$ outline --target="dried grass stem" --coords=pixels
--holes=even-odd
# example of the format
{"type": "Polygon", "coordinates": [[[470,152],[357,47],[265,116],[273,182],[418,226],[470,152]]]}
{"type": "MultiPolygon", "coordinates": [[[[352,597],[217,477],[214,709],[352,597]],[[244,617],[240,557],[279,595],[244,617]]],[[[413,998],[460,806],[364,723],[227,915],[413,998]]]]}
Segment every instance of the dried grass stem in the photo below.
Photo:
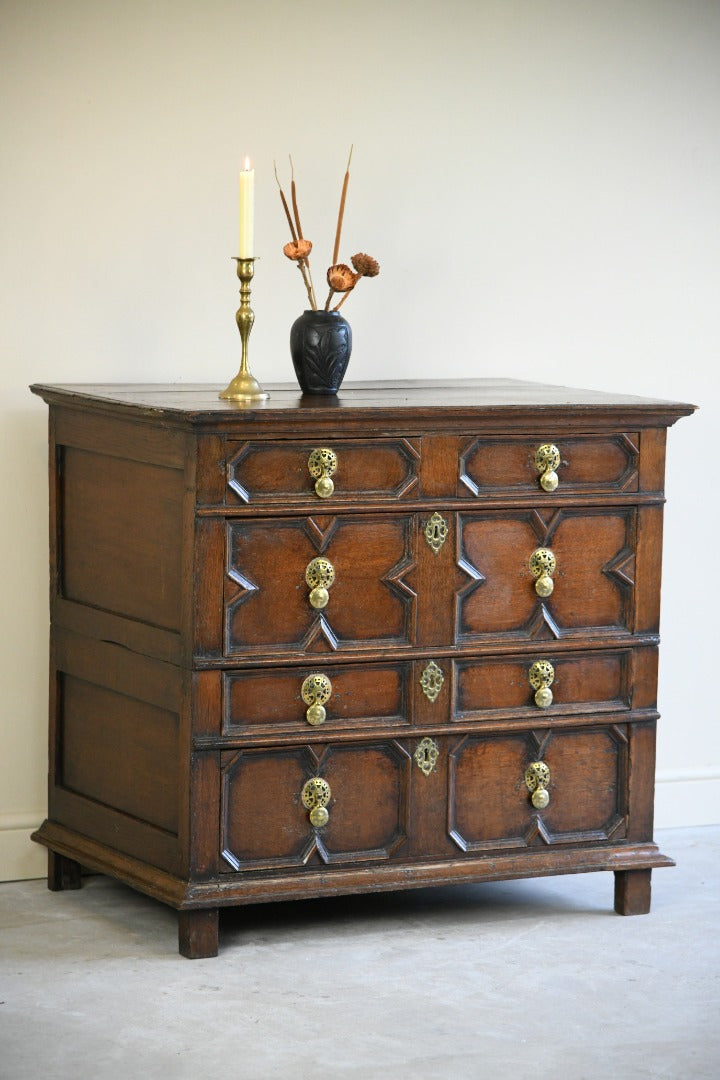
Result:
{"type": "Polygon", "coordinates": [[[297,202],[296,189],[296,185],[294,175],[294,167],[292,157],[289,156],[291,171],[291,197],[294,217],[299,239],[304,239],[302,229],[297,202]]]}
{"type": "MultiPolygon", "coordinates": [[[[294,177],[294,169],[291,156],[290,159],[292,176],[291,187],[291,195],[297,230],[293,221],[287,201],[279,181],[276,163],[274,162],[275,177],[278,184],[281,199],[289,225],[293,241],[296,242],[300,239],[304,239],[302,233],[296,195],[296,187],[294,177]]],[[[304,258],[297,263],[301,272],[312,310],[317,310],[317,303],[308,259],[304,258]]]]}
{"type": "Polygon", "coordinates": [[[353,145],[351,145],[349,156],[343,183],[334,246],[332,263],[336,264],[338,260],[340,242],[348,184],[350,168],[353,150],[353,145]]]}
{"type": "Polygon", "coordinates": [[[331,311],[337,312],[346,300],[353,290],[354,290],[355,286],[354,286],[344,294],[339,302],[331,311]]]}
{"type": "Polygon", "coordinates": [[[276,161],[274,164],[274,168],[275,176],[284,210],[286,215],[293,242],[297,242],[298,238],[293,222],[287,202],[278,177],[276,161]]]}

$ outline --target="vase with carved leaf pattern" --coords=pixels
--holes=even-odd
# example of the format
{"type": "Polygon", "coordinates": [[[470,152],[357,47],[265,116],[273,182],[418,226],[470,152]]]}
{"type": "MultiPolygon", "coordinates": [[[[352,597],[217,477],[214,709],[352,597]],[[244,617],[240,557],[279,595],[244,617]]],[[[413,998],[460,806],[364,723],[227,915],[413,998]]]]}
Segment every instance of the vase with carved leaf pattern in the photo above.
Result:
{"type": "Polygon", "coordinates": [[[329,395],[336,394],[343,380],[350,358],[352,346],[352,334],[350,324],[336,311],[306,310],[293,324],[290,334],[290,352],[298,381],[303,394],[329,395]]]}

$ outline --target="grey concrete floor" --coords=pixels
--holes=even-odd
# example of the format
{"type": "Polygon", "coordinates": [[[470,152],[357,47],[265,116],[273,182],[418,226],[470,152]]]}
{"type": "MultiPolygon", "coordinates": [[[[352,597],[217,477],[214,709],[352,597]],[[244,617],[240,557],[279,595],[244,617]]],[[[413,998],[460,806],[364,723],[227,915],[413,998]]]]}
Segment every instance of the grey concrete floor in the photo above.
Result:
{"type": "Polygon", "coordinates": [[[169,1080],[200,1077],[341,1080],[459,1080],[527,1076],[544,1080],[720,1078],[720,827],[659,833],[660,849],[676,858],[679,866],[653,874],[653,910],[649,916],[623,918],[612,914],[612,874],[595,874],[237,909],[221,916],[220,956],[193,962],[178,957],[175,912],[105,877],[90,877],[79,892],[49,893],[43,880],[0,885],[0,1077],[7,1080],[67,1078],[169,1080]]]}

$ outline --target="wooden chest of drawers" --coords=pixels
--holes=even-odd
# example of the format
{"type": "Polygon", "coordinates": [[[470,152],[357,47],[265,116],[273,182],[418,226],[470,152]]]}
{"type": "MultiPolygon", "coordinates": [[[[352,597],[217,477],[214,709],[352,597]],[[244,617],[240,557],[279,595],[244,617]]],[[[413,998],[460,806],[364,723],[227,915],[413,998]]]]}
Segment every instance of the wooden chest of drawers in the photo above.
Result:
{"type": "Polygon", "coordinates": [[[502,380],[446,384],[376,384],[345,390],[338,399],[306,398],[286,387],[255,409],[218,401],[216,388],[33,386],[50,405],[51,545],[51,707],[49,816],[34,837],[49,848],[49,887],[78,887],[81,865],[115,876],[179,910],[180,951],[191,958],[217,953],[219,907],[262,901],[596,870],[615,871],[615,909],[627,915],[649,911],[651,869],[672,864],[652,840],[665,429],[693,406],[502,380]]]}

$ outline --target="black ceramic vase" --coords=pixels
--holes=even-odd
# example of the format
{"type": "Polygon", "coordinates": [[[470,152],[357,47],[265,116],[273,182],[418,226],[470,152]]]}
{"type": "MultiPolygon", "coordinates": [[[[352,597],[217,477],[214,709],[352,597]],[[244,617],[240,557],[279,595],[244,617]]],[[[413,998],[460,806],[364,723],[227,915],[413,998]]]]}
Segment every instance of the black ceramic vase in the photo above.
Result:
{"type": "Polygon", "coordinates": [[[338,312],[331,312],[307,310],[293,323],[290,334],[290,351],[296,375],[302,392],[306,394],[331,395],[336,394],[342,382],[350,359],[352,344],[352,334],[350,325],[338,312]]]}

